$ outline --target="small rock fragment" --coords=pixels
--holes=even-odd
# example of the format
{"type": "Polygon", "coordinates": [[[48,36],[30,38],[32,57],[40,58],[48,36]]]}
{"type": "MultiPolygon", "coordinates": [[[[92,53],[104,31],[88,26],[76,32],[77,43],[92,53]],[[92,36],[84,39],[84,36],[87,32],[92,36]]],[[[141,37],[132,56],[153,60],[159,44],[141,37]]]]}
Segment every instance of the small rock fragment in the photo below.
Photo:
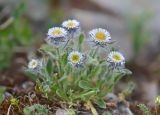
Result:
{"type": "Polygon", "coordinates": [[[56,115],[69,115],[69,114],[66,110],[62,109],[59,109],[56,111],[56,115]]]}

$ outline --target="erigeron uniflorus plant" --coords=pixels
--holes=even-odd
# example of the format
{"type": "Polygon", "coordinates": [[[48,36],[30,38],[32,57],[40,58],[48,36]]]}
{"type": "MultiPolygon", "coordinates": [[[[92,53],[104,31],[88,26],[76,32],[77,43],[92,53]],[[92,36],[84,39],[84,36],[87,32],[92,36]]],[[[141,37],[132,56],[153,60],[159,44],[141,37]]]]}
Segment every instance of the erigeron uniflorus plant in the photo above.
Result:
{"type": "Polygon", "coordinates": [[[119,51],[115,50],[112,46],[113,41],[109,32],[105,29],[99,28],[91,30],[86,37],[81,31],[80,22],[76,20],[67,20],[62,23],[62,27],[53,27],[49,29],[45,40],[47,43],[47,45],[43,45],[39,50],[42,54],[42,59],[33,59],[29,62],[28,67],[30,72],[37,75],[37,89],[46,97],[51,100],[60,100],[60,102],[64,102],[70,104],[76,104],[77,102],[86,103],[93,104],[91,103],[97,104],[100,108],[105,108],[105,103],[103,99],[109,92],[112,92],[114,87],[121,78],[125,75],[131,72],[125,68],[125,59],[123,55],[119,51]],[[86,47],[90,46],[89,50],[84,50],[86,47]]]}

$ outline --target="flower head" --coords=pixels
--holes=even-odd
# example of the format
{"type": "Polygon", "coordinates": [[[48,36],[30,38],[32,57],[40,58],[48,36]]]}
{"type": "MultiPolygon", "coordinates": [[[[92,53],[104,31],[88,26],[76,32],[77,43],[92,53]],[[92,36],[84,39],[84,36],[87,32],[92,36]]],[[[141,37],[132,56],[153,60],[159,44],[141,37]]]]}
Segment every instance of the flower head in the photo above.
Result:
{"type": "Polygon", "coordinates": [[[50,28],[48,31],[47,35],[47,39],[46,40],[48,44],[53,45],[60,45],[60,44],[65,42],[67,38],[67,32],[64,28],[60,27],[52,27],[54,28],[50,28]]]}
{"type": "Polygon", "coordinates": [[[72,65],[77,67],[82,65],[84,61],[84,55],[81,53],[77,51],[73,51],[69,54],[68,59],[69,63],[72,65]]]}
{"type": "Polygon", "coordinates": [[[38,65],[38,60],[33,59],[29,62],[28,67],[28,68],[33,69],[35,69],[38,65]]]}
{"type": "Polygon", "coordinates": [[[42,60],[34,59],[32,59],[28,64],[28,68],[30,71],[37,72],[41,69],[42,65],[42,60]]]}
{"type": "Polygon", "coordinates": [[[79,28],[80,24],[77,20],[66,20],[68,21],[64,21],[62,24],[63,27],[69,29],[74,29],[79,28]]]}
{"type": "Polygon", "coordinates": [[[80,33],[81,28],[80,27],[80,22],[76,20],[67,20],[62,23],[62,27],[66,28],[68,31],[70,39],[71,38],[77,37],[80,33]]]}
{"type": "Polygon", "coordinates": [[[108,65],[109,68],[113,70],[120,70],[124,68],[125,64],[125,59],[123,55],[119,52],[115,51],[111,51],[113,52],[110,52],[107,59],[108,65]]]}
{"type": "Polygon", "coordinates": [[[98,29],[94,29],[89,32],[89,37],[90,37],[92,42],[93,42],[97,45],[103,46],[108,44],[106,43],[109,43],[111,39],[110,33],[106,30],[101,28],[96,28],[98,29]]]}

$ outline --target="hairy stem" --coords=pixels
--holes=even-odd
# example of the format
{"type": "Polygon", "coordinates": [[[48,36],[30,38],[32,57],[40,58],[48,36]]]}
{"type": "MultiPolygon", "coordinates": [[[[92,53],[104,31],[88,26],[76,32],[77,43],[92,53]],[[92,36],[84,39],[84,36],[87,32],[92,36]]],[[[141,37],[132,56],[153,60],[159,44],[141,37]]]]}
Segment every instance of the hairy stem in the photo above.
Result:
{"type": "Polygon", "coordinates": [[[60,52],[58,48],[56,48],[57,52],[58,58],[56,62],[58,70],[59,76],[61,76],[61,64],[59,62],[60,57],[61,59],[60,54],[60,52]]]}
{"type": "Polygon", "coordinates": [[[68,44],[70,40],[69,38],[63,48],[64,50],[68,44]]]}
{"type": "Polygon", "coordinates": [[[99,46],[97,46],[93,54],[93,59],[95,57],[98,52],[99,46]]]}

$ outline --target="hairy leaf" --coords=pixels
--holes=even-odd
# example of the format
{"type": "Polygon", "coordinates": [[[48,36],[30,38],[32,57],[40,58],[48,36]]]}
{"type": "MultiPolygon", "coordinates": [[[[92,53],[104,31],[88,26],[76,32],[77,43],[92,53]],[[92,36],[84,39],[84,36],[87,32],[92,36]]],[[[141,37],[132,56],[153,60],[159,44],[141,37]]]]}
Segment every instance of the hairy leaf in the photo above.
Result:
{"type": "Polygon", "coordinates": [[[83,89],[92,89],[93,88],[89,82],[82,80],[80,81],[79,82],[79,87],[81,87],[83,89]]]}
{"type": "Polygon", "coordinates": [[[106,104],[104,100],[103,99],[99,99],[94,102],[101,108],[106,108],[106,104]]]}
{"type": "Polygon", "coordinates": [[[81,50],[82,44],[84,40],[84,34],[80,34],[78,44],[78,48],[80,52],[81,50]]]}

